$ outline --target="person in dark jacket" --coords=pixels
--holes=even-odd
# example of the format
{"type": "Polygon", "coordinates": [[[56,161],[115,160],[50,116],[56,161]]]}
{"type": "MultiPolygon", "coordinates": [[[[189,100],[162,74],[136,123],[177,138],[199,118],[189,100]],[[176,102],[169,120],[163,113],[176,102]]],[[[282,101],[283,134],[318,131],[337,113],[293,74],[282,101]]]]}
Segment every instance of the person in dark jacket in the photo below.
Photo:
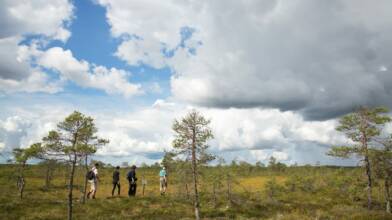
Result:
{"type": "Polygon", "coordinates": [[[136,183],[137,179],[136,174],[136,167],[137,166],[133,165],[127,175],[127,178],[129,182],[129,187],[128,196],[135,196],[136,192],[137,185],[136,183]]]}
{"type": "Polygon", "coordinates": [[[119,170],[120,168],[118,165],[113,173],[113,180],[112,184],[113,182],[112,196],[114,196],[115,189],[118,188],[118,195],[120,195],[120,174],[119,170]]]}

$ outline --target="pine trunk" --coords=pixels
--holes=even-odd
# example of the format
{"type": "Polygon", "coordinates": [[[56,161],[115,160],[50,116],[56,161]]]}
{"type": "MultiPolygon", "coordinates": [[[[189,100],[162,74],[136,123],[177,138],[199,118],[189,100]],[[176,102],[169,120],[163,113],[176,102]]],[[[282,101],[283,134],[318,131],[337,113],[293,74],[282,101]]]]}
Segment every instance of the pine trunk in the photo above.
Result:
{"type": "Polygon", "coordinates": [[[190,199],[189,191],[187,182],[185,185],[187,199],[190,199]]]}
{"type": "Polygon", "coordinates": [[[199,210],[199,206],[200,206],[199,202],[199,198],[197,184],[197,164],[196,159],[197,161],[196,154],[196,146],[195,139],[196,137],[195,130],[193,130],[192,141],[192,172],[193,176],[194,192],[194,205],[195,215],[195,219],[198,220],[200,219],[199,210]]]}
{"type": "Polygon", "coordinates": [[[70,165],[67,161],[67,163],[65,163],[64,172],[64,185],[68,186],[67,185],[67,183],[69,180],[68,181],[70,165]]]}
{"type": "Polygon", "coordinates": [[[20,173],[19,185],[20,199],[23,199],[23,194],[25,185],[24,174],[24,170],[26,163],[23,163],[22,166],[20,173]]]}
{"type": "Polygon", "coordinates": [[[230,175],[227,175],[227,192],[228,206],[231,206],[232,202],[231,193],[231,180],[230,175]]]}
{"type": "Polygon", "coordinates": [[[23,199],[24,185],[25,184],[23,179],[22,178],[22,183],[20,191],[20,199],[23,199]]]}
{"type": "Polygon", "coordinates": [[[50,161],[46,161],[47,163],[46,172],[45,183],[45,187],[47,190],[50,186],[50,172],[51,170],[50,171],[51,166],[50,168],[51,164],[48,162],[50,161]]]}
{"type": "Polygon", "coordinates": [[[216,183],[213,183],[213,198],[214,208],[218,207],[217,206],[217,202],[216,189],[216,183]]]}
{"type": "MultiPolygon", "coordinates": [[[[86,200],[87,189],[88,179],[87,181],[87,176],[85,176],[84,187],[83,195],[82,199],[82,203],[84,204],[86,200]]],[[[85,165],[86,175],[88,171],[88,157],[89,156],[85,155],[85,165]]]]}
{"type": "Polygon", "coordinates": [[[385,186],[385,191],[386,207],[386,211],[387,213],[391,213],[391,205],[390,192],[389,188],[390,186],[389,177],[386,177],[385,180],[384,184],[385,186]]]}
{"type": "Polygon", "coordinates": [[[368,209],[370,210],[372,206],[372,179],[371,175],[370,164],[368,156],[365,156],[365,166],[367,178],[367,197],[368,209]]]}
{"type": "Polygon", "coordinates": [[[72,205],[73,195],[73,185],[74,177],[76,162],[76,156],[75,154],[72,163],[70,175],[69,180],[69,184],[68,203],[68,220],[72,220],[73,204],[72,205]]]}
{"type": "Polygon", "coordinates": [[[364,157],[365,167],[367,179],[367,204],[369,211],[372,207],[372,184],[371,167],[369,158],[368,145],[368,139],[367,135],[365,131],[366,130],[366,126],[362,126],[363,128],[361,141],[364,152],[364,157]]]}

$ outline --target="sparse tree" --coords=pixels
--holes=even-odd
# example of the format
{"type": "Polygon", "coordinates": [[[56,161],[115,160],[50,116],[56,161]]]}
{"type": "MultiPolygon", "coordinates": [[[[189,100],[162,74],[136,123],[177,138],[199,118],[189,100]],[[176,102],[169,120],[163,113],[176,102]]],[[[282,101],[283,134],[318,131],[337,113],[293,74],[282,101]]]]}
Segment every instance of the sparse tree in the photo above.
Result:
{"type": "Polygon", "coordinates": [[[175,159],[173,158],[177,155],[174,152],[166,151],[164,152],[164,156],[161,163],[166,169],[169,172],[174,168],[175,164],[175,159]]]}
{"type": "Polygon", "coordinates": [[[386,206],[386,212],[391,213],[391,202],[390,187],[392,179],[392,135],[387,138],[386,139],[381,141],[383,148],[379,149],[372,149],[370,154],[374,172],[376,176],[377,177],[384,180],[384,194],[386,206]]]}
{"type": "Polygon", "coordinates": [[[46,165],[45,180],[45,189],[48,189],[50,185],[51,180],[53,171],[56,164],[57,163],[55,159],[49,155],[45,154],[45,150],[41,143],[34,143],[29,147],[31,154],[30,156],[34,158],[39,159],[43,161],[42,163],[45,167],[46,165]]]}
{"type": "Polygon", "coordinates": [[[84,158],[87,152],[90,154],[95,151],[97,146],[108,142],[107,140],[99,139],[94,135],[97,131],[93,118],[86,116],[79,112],[75,111],[61,122],[57,126],[57,131],[50,131],[48,135],[43,138],[45,153],[50,156],[53,156],[61,160],[65,160],[69,163],[70,167],[68,190],[68,220],[72,219],[73,203],[72,205],[75,169],[77,162],[84,158]]]}
{"type": "Polygon", "coordinates": [[[254,168],[254,166],[253,166],[249,163],[245,161],[240,161],[239,164],[239,169],[243,172],[241,173],[251,174],[254,168]]]}
{"type": "Polygon", "coordinates": [[[172,127],[175,133],[175,137],[173,143],[174,148],[177,149],[179,154],[183,154],[187,156],[191,161],[192,172],[194,189],[194,204],[195,218],[199,220],[200,218],[199,210],[200,206],[198,188],[198,166],[201,163],[205,163],[213,158],[206,151],[208,147],[207,142],[209,139],[213,138],[212,132],[209,126],[210,120],[205,119],[198,111],[192,110],[183,118],[179,121],[175,120],[172,127]]]}
{"type": "Polygon", "coordinates": [[[372,186],[373,182],[371,170],[371,163],[369,157],[369,149],[370,149],[375,137],[379,136],[383,125],[391,120],[385,113],[387,113],[388,109],[381,107],[371,108],[361,107],[354,112],[346,115],[341,118],[339,122],[339,126],[336,129],[341,132],[345,133],[347,137],[353,141],[354,145],[344,146],[333,146],[328,155],[337,157],[348,158],[352,155],[356,155],[362,159],[364,163],[364,167],[367,178],[367,201],[368,209],[371,209],[372,203],[372,186]]]}
{"type": "Polygon", "coordinates": [[[47,159],[42,162],[43,165],[46,166],[45,179],[45,189],[49,189],[50,185],[51,187],[51,182],[53,177],[53,173],[56,167],[57,163],[57,161],[53,159],[47,159]]]}
{"type": "Polygon", "coordinates": [[[265,167],[265,164],[260,161],[257,161],[255,165],[257,167],[261,168],[265,167]]]}
{"type": "Polygon", "coordinates": [[[15,160],[16,163],[19,164],[19,169],[18,174],[17,185],[21,199],[23,199],[23,195],[25,184],[24,175],[24,171],[26,164],[27,161],[29,157],[28,156],[26,153],[25,149],[18,148],[14,148],[16,149],[13,149],[13,152],[15,160]]]}
{"type": "Polygon", "coordinates": [[[29,147],[24,149],[18,148],[13,149],[13,153],[16,163],[20,165],[19,168],[17,184],[17,185],[20,195],[21,200],[23,198],[23,194],[26,182],[24,176],[24,171],[28,160],[42,153],[42,149],[40,145],[34,144],[29,147]]]}
{"type": "Polygon", "coordinates": [[[276,158],[272,156],[271,155],[268,166],[272,171],[276,171],[281,172],[285,170],[287,166],[284,163],[278,162],[276,158]]]}
{"type": "Polygon", "coordinates": [[[235,160],[237,159],[233,159],[231,162],[230,167],[232,168],[236,168],[238,165],[237,161],[235,160]]]}
{"type": "Polygon", "coordinates": [[[271,168],[275,166],[277,162],[276,158],[272,156],[269,158],[269,160],[268,167],[272,167],[271,168]]]}

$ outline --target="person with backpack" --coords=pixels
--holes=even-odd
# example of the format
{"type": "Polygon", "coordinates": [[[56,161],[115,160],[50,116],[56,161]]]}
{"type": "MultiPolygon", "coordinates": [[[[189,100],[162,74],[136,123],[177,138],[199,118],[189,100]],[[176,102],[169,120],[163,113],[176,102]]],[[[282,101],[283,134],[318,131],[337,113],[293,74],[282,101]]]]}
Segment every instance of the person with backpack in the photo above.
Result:
{"type": "Polygon", "coordinates": [[[163,166],[159,173],[160,183],[160,193],[161,195],[165,195],[167,187],[167,173],[165,167],[163,166]]]}
{"type": "Polygon", "coordinates": [[[136,174],[136,167],[137,166],[133,165],[127,175],[127,178],[129,182],[129,189],[128,194],[129,198],[131,196],[135,196],[136,192],[137,185],[136,183],[137,179],[136,174]]]}
{"type": "Polygon", "coordinates": [[[119,170],[120,168],[121,167],[117,166],[113,173],[113,182],[112,180],[113,186],[112,193],[112,197],[114,196],[114,192],[117,187],[118,189],[118,197],[120,194],[120,174],[119,170]]]}
{"type": "Polygon", "coordinates": [[[97,162],[87,174],[87,178],[90,184],[90,190],[87,195],[88,200],[90,197],[90,195],[92,195],[92,199],[95,199],[96,191],[97,191],[97,187],[99,179],[98,174],[98,169],[99,165],[97,162]]]}

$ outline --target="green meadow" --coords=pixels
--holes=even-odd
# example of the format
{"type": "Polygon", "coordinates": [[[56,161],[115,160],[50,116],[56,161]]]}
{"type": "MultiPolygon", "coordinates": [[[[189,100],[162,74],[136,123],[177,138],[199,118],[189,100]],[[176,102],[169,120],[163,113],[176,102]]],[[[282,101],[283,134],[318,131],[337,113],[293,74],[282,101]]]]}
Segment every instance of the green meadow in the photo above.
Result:
{"type": "MultiPolygon", "coordinates": [[[[267,167],[254,166],[244,163],[227,166],[207,167],[202,167],[200,171],[200,183],[201,219],[392,219],[392,215],[385,212],[382,181],[376,182],[373,192],[373,208],[369,211],[366,206],[366,180],[359,168],[298,166],[299,167],[284,167],[278,170],[267,167]]],[[[112,187],[111,178],[114,167],[101,167],[99,171],[101,180],[98,187],[97,198],[93,200],[87,200],[85,204],[81,203],[85,173],[85,167],[77,167],[74,194],[74,219],[194,219],[191,178],[179,168],[169,170],[169,182],[167,195],[163,196],[159,195],[159,188],[158,177],[159,167],[152,167],[137,168],[138,186],[136,197],[128,198],[127,194],[128,184],[125,177],[128,169],[121,167],[121,196],[111,197],[111,191],[112,187]],[[142,179],[146,183],[143,191],[142,179]]],[[[53,171],[50,187],[45,187],[46,168],[42,165],[28,165],[25,171],[25,188],[23,200],[20,198],[16,184],[18,171],[18,165],[0,165],[0,219],[67,219],[67,168],[62,165],[57,165],[53,171]]]]}

